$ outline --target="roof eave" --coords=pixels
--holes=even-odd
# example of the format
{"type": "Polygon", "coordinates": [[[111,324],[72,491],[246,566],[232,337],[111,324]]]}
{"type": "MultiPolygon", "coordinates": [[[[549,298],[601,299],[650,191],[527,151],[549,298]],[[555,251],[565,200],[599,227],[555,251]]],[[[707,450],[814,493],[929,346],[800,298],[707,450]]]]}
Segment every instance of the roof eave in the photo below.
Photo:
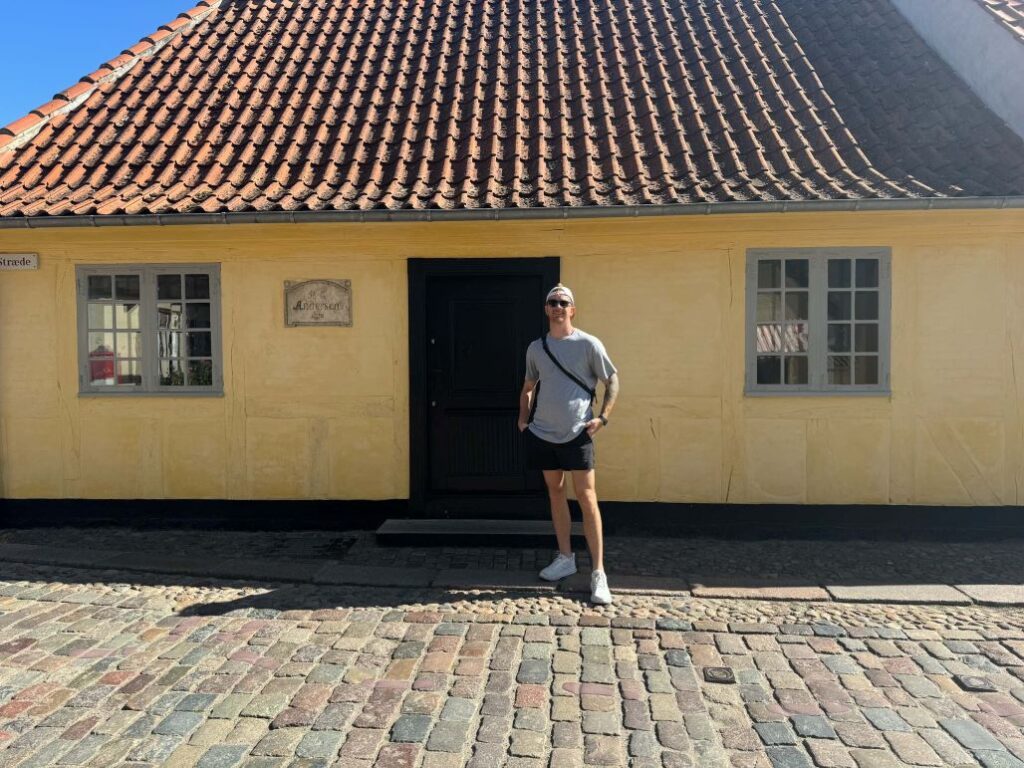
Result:
{"type": "Polygon", "coordinates": [[[1024,195],[991,197],[872,198],[844,200],[759,201],[620,206],[594,206],[535,208],[353,210],[233,212],[12,217],[0,218],[0,229],[26,229],[70,227],[145,226],[236,224],[415,222],[599,218],[731,214],[764,214],[773,213],[1024,209],[1024,195]]]}

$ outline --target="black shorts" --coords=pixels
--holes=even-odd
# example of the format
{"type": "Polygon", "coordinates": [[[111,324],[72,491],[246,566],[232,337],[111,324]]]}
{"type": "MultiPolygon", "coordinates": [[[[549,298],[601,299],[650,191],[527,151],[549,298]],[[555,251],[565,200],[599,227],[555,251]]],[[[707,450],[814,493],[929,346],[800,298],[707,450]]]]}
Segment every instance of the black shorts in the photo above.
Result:
{"type": "Polygon", "coordinates": [[[538,438],[528,427],[523,433],[525,465],[528,470],[587,470],[595,468],[595,453],[592,439],[585,429],[574,439],[566,443],[554,443],[538,438]]]}

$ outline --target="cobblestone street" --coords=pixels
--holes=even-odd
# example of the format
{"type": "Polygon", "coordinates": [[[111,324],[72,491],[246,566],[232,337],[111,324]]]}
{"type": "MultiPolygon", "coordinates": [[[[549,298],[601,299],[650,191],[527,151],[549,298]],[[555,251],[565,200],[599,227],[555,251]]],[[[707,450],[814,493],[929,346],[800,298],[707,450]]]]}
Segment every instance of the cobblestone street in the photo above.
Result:
{"type": "Polygon", "coordinates": [[[597,610],[574,596],[532,591],[354,587],[219,581],[205,578],[4,563],[0,577],[0,766],[88,765],[93,766],[409,766],[655,766],[879,768],[890,766],[1024,766],[1024,613],[1017,607],[711,599],[684,594],[617,594],[615,605],[597,610]]]}

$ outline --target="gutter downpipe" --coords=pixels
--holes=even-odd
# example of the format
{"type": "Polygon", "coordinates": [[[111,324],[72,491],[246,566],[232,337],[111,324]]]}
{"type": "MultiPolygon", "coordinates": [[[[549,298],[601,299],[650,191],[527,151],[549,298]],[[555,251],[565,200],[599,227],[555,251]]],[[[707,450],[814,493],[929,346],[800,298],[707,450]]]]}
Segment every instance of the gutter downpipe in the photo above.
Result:
{"type": "Polygon", "coordinates": [[[30,229],[72,227],[166,226],[225,224],[318,223],[352,222],[369,223],[392,222],[441,222],[445,221],[608,218],[662,216],[823,212],[982,210],[1024,209],[1024,195],[1016,196],[953,198],[895,198],[846,200],[738,202],[627,206],[601,206],[541,208],[437,209],[292,211],[132,214],[65,216],[41,216],[0,218],[0,229],[30,229]]]}

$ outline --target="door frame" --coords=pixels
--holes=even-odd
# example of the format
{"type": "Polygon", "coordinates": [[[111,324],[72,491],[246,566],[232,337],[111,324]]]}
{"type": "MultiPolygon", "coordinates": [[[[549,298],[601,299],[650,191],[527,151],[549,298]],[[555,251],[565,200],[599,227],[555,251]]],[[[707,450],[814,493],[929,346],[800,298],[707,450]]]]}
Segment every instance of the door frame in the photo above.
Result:
{"type": "MultiPolygon", "coordinates": [[[[429,493],[429,419],[426,335],[427,307],[427,283],[429,278],[440,276],[510,276],[541,275],[544,285],[554,286],[560,280],[560,257],[524,258],[408,258],[409,411],[410,415],[409,444],[410,498],[409,513],[411,517],[423,517],[429,514],[428,504],[442,499],[429,493]]],[[[487,516],[487,501],[495,497],[461,495],[459,499],[476,498],[480,500],[473,506],[485,514],[472,515],[478,517],[487,516]]]]}

